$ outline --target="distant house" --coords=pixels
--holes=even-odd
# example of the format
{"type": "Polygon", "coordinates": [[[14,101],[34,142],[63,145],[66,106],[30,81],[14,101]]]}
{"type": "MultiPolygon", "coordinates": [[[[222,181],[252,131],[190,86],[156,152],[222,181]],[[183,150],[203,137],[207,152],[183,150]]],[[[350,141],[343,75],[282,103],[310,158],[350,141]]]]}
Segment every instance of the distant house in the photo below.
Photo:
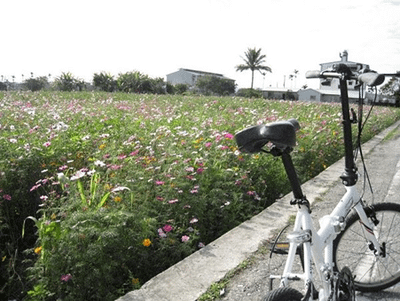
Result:
{"type": "Polygon", "coordinates": [[[209,72],[200,71],[196,70],[180,68],[178,71],[168,74],[167,75],[167,82],[173,85],[180,84],[186,84],[190,86],[190,87],[194,87],[199,77],[206,76],[211,76],[230,80],[234,82],[236,80],[234,80],[227,78],[221,74],[209,72]]]}
{"type": "MultiPolygon", "coordinates": [[[[340,83],[339,79],[335,78],[330,80],[320,79],[320,89],[309,89],[299,90],[298,93],[299,100],[309,101],[316,102],[340,102],[340,83]]],[[[321,68],[321,71],[331,68],[334,64],[345,63],[351,66],[350,69],[369,69],[369,65],[366,64],[348,61],[348,52],[345,50],[340,56],[341,60],[332,62],[324,63],[320,64],[321,68]]],[[[348,87],[348,95],[350,101],[357,101],[359,97],[359,91],[356,87],[357,82],[354,80],[347,81],[348,87]]]]}

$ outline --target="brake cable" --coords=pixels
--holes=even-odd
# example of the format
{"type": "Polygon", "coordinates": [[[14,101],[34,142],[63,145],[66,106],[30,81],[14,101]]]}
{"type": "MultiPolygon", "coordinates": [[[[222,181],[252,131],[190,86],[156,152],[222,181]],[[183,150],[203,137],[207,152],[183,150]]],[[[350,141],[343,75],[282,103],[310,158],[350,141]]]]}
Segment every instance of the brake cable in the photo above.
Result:
{"type": "Polygon", "coordinates": [[[364,122],[362,121],[363,117],[363,105],[364,97],[363,99],[364,89],[363,85],[360,85],[359,90],[358,113],[358,132],[356,145],[354,157],[356,159],[358,151],[359,152],[361,161],[363,166],[364,176],[363,187],[363,191],[361,197],[362,198],[365,192],[367,181],[372,197],[372,205],[374,202],[374,193],[368,172],[366,166],[365,161],[362,150],[361,139],[362,132],[365,125],[370,116],[376,100],[377,98],[377,90],[375,86],[375,95],[372,103],[364,122]]]}

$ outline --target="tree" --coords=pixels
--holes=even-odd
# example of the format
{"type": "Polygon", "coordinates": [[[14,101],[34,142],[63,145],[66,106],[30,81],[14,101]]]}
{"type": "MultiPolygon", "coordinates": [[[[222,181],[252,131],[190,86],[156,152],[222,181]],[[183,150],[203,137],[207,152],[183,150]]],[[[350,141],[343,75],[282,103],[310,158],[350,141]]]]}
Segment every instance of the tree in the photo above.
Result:
{"type": "Polygon", "coordinates": [[[7,91],[7,85],[4,83],[0,81],[0,91],[7,91]]]}
{"type": "Polygon", "coordinates": [[[234,94],[235,92],[236,85],[233,80],[212,76],[207,75],[205,76],[200,76],[196,82],[196,86],[200,91],[200,92],[205,94],[207,95],[212,94],[223,95],[227,95],[234,94]]]}
{"type": "Polygon", "coordinates": [[[79,91],[84,89],[85,87],[85,83],[84,81],[74,77],[70,72],[65,73],[63,72],[57,79],[56,77],[55,83],[58,89],[62,91],[79,91]]]}
{"type": "Polygon", "coordinates": [[[261,52],[261,48],[257,50],[256,48],[250,49],[252,48],[248,48],[247,52],[245,52],[245,56],[246,58],[241,57],[245,62],[245,64],[241,64],[236,66],[236,71],[238,71],[251,70],[252,72],[251,89],[253,89],[254,77],[254,71],[258,71],[262,74],[264,73],[260,70],[263,70],[267,72],[272,72],[271,68],[263,65],[265,62],[266,55],[262,55],[261,52]]]}
{"type": "Polygon", "coordinates": [[[117,79],[117,87],[119,91],[127,93],[147,93],[164,94],[166,89],[164,81],[162,78],[156,78],[154,79],[145,74],[143,74],[138,71],[133,71],[131,72],[127,72],[119,75],[117,79]]]}
{"type": "Polygon", "coordinates": [[[25,80],[23,84],[25,88],[31,91],[38,91],[44,89],[48,83],[47,77],[43,76],[43,77],[30,78],[25,80]]]}
{"type": "Polygon", "coordinates": [[[102,72],[99,74],[95,73],[93,77],[93,82],[94,86],[99,88],[100,90],[108,92],[114,92],[117,88],[117,82],[112,75],[104,72],[102,72]]]}

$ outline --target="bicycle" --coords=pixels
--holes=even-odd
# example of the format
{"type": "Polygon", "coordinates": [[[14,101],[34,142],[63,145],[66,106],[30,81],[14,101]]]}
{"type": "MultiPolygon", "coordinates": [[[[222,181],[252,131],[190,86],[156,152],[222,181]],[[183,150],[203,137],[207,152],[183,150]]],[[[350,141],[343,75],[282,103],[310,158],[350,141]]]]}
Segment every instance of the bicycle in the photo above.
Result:
{"type": "MultiPolygon", "coordinates": [[[[358,119],[354,109],[350,110],[347,86],[347,80],[357,80],[361,90],[363,86],[376,87],[384,82],[386,76],[369,70],[362,70],[359,65],[345,63],[335,65],[329,70],[307,72],[306,78],[339,79],[343,121],[343,135],[345,150],[345,168],[340,178],[347,191],[331,213],[320,219],[320,228],[317,232],[311,219],[310,203],[303,192],[290,154],[296,144],[296,131],[301,127],[296,119],[275,122],[270,124],[253,126],[236,133],[235,138],[240,150],[249,153],[263,152],[281,158],[292,189],[294,197],[290,203],[298,208],[293,231],[288,236],[288,245],[287,258],[282,275],[270,275],[271,281],[278,279],[280,284],[279,288],[271,291],[263,300],[268,301],[347,300],[355,300],[355,291],[378,291],[389,287],[400,281],[400,252],[396,252],[394,244],[400,233],[395,227],[400,220],[400,204],[392,203],[379,203],[368,206],[357,190],[358,173],[355,161],[355,152],[359,152],[366,171],[361,148],[362,118],[362,108],[363,100],[360,92],[358,119]],[[302,273],[292,272],[295,255],[300,255],[303,269],[302,273]],[[304,295],[297,290],[289,286],[289,281],[304,280],[304,295]],[[353,123],[358,123],[357,143],[353,153],[353,140],[351,127],[353,123]],[[317,291],[315,280],[319,281],[319,288],[317,291]],[[351,247],[351,257],[349,252],[351,247]]],[[[270,252],[281,251],[277,249],[279,234],[270,252]]]]}

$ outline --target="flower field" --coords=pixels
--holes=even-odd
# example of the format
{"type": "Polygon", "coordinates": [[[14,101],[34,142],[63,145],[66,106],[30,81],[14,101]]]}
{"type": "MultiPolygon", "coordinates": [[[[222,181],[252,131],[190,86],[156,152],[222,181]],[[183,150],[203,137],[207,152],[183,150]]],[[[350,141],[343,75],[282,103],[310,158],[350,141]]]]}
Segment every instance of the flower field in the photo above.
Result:
{"type": "MultiPolygon", "coordinates": [[[[302,128],[298,133],[298,145],[293,152],[295,165],[303,182],[315,175],[344,155],[341,143],[341,110],[339,104],[318,104],[224,97],[183,96],[88,92],[16,92],[0,94],[0,180],[1,290],[7,296],[17,297],[25,294],[32,300],[112,300],[141,285],[155,275],[194,252],[265,208],[290,189],[279,159],[260,154],[252,155],[242,154],[236,146],[233,134],[247,126],[292,118],[298,119],[302,128]]],[[[375,107],[364,130],[364,141],[400,118],[400,109],[375,107]]]]}

